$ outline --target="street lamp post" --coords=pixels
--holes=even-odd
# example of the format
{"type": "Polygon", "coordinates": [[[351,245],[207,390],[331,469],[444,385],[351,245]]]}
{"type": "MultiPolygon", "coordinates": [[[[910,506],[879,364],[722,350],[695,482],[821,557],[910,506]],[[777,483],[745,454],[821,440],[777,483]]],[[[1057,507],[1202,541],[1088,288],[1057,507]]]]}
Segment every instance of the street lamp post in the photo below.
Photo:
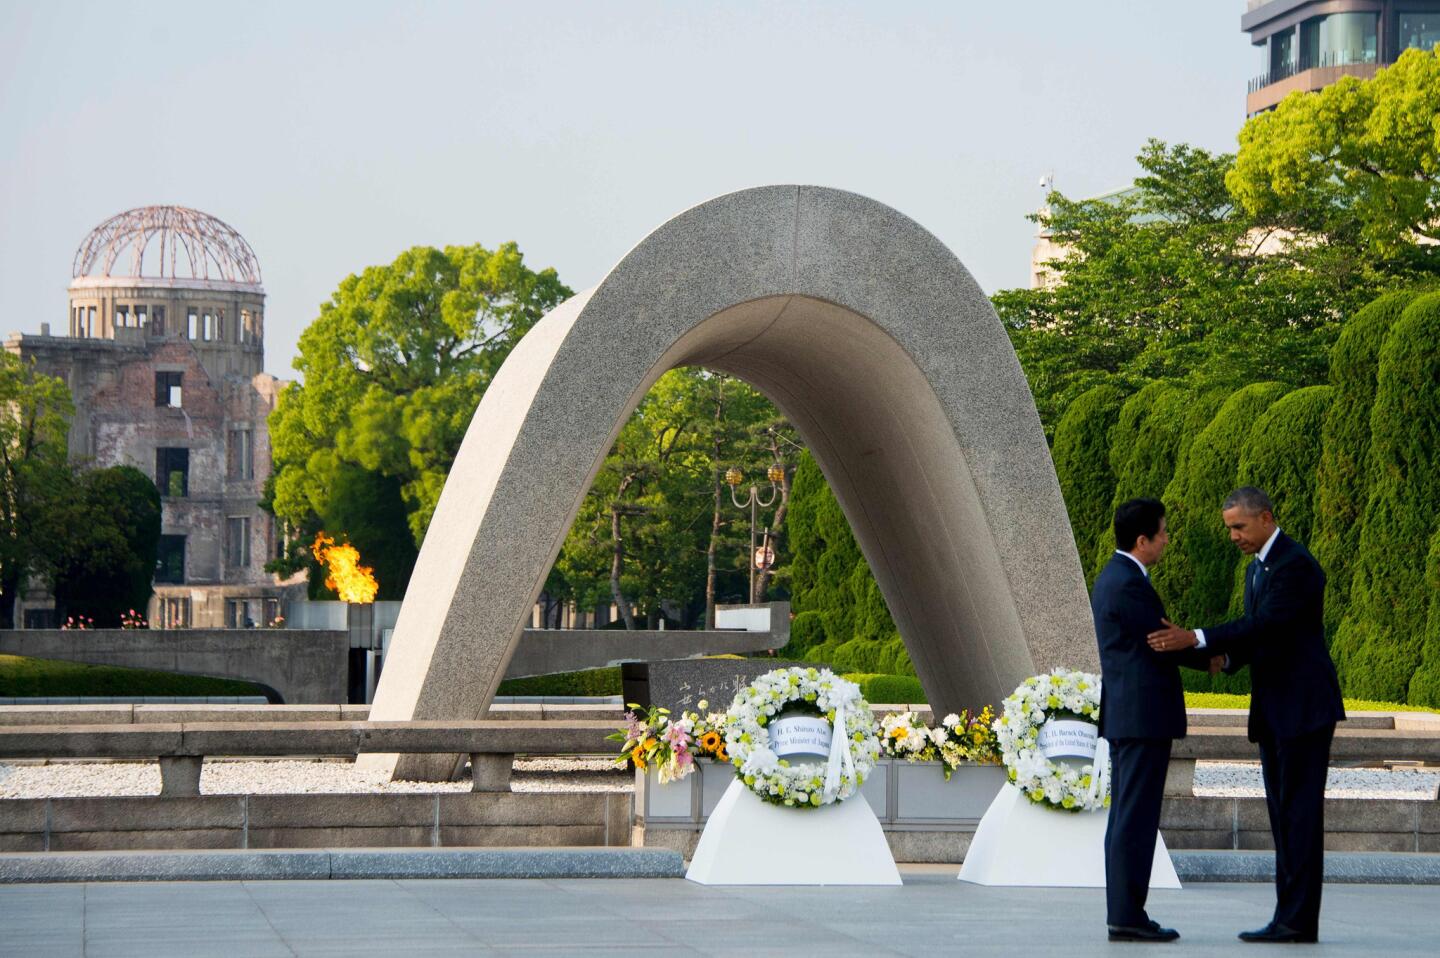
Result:
{"type": "Polygon", "coordinates": [[[748,508],[750,512],[750,538],[747,562],[749,569],[749,600],[752,604],[758,600],[755,594],[755,571],[762,561],[766,567],[773,563],[773,554],[770,550],[768,525],[765,530],[762,551],[756,550],[756,532],[757,508],[768,508],[775,503],[780,490],[779,485],[785,477],[782,464],[775,463],[766,471],[770,486],[768,498],[763,498],[756,485],[751,484],[743,502],[736,491],[744,479],[744,474],[739,467],[733,466],[726,471],[725,479],[730,488],[732,501],[737,508],[743,509],[748,508]]]}

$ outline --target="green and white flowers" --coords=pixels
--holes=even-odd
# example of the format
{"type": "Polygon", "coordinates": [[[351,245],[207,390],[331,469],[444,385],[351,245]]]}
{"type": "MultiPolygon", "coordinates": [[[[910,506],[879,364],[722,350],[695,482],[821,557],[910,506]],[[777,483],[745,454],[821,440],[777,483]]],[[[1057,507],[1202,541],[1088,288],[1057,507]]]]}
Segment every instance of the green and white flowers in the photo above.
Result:
{"type": "Polygon", "coordinates": [[[762,676],[736,696],[724,719],[725,750],[743,783],[765,801],[786,806],[812,808],[847,799],[855,794],[878,760],[880,745],[876,721],[858,686],[825,669],[795,667],[776,670],[762,676]],[[830,761],[788,762],[771,750],[768,726],[788,706],[812,709],[843,734],[832,744],[830,761]]]}
{"type": "Polygon", "coordinates": [[[1039,743],[1041,727],[1050,719],[1071,720],[1099,723],[1101,683],[1098,675],[1077,671],[1057,670],[1026,679],[1003,703],[1003,713],[993,724],[1010,782],[1033,802],[1068,811],[1090,811],[1108,807],[1108,755],[1103,748],[1091,764],[1068,764],[1047,758],[1039,743]]]}

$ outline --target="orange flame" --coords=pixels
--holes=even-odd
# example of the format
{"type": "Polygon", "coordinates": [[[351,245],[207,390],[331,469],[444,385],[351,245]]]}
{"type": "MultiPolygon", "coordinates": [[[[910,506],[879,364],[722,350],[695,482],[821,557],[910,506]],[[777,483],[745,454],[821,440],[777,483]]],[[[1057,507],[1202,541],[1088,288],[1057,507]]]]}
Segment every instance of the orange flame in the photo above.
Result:
{"type": "Polygon", "coordinates": [[[373,602],[378,592],[378,584],[372,573],[374,569],[359,564],[360,557],[357,549],[348,543],[336,544],[333,538],[322,531],[317,536],[312,546],[312,554],[318,562],[327,567],[326,587],[335,590],[343,602],[361,604],[373,602]]]}

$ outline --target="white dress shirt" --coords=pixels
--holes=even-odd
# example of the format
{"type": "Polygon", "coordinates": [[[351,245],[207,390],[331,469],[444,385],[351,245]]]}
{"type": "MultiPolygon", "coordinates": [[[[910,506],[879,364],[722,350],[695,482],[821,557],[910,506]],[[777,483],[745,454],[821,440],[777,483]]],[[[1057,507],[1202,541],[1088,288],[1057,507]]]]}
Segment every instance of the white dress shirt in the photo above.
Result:
{"type": "MultiPolygon", "coordinates": [[[[1255,560],[1263,564],[1267,557],[1281,530],[1277,526],[1258,553],[1255,560]]],[[[1202,629],[1195,629],[1197,640],[1196,648],[1202,649],[1206,647],[1206,640],[1202,629]]]]}

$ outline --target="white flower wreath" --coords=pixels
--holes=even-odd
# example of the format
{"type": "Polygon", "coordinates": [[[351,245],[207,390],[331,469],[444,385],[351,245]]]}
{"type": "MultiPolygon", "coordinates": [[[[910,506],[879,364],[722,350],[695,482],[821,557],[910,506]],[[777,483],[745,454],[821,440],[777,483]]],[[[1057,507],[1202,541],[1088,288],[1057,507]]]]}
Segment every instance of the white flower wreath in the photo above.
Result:
{"type": "Polygon", "coordinates": [[[1003,713],[993,724],[1010,781],[1033,802],[1068,811],[1090,811],[1108,807],[1110,800],[1108,785],[1108,752],[1101,739],[1094,762],[1077,767],[1049,760],[1039,745],[1040,728],[1050,719],[1070,719],[1099,723],[1101,685],[1099,676],[1079,671],[1058,670],[1026,679],[1003,703],[1003,713]]]}
{"type": "Polygon", "coordinates": [[[794,807],[816,807],[847,799],[856,792],[876,764],[880,749],[876,721],[858,686],[825,669],[795,667],[771,671],[737,694],[725,717],[723,729],[727,751],[740,779],[757,795],[768,802],[794,807]],[[771,751],[768,725],[790,703],[807,703],[825,716],[833,728],[829,760],[791,763],[771,751]]]}

